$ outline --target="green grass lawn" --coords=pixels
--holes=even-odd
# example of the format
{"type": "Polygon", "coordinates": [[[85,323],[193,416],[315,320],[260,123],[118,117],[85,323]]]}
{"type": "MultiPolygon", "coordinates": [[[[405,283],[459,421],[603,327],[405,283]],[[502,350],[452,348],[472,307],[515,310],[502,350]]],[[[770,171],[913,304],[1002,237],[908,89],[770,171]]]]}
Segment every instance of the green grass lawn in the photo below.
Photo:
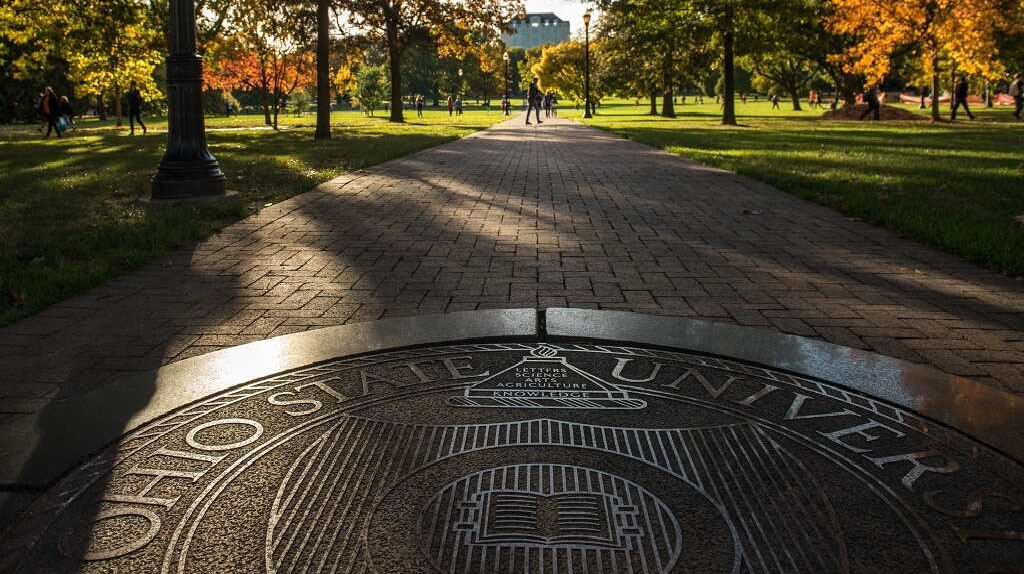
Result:
{"type": "Polygon", "coordinates": [[[262,128],[262,115],[208,119],[209,143],[228,179],[228,189],[239,192],[236,197],[221,201],[153,205],[139,200],[148,195],[150,179],[162,155],[166,137],[166,120],[152,117],[149,134],[129,136],[127,126],[118,129],[112,121],[83,120],[79,129],[59,139],[44,140],[34,126],[0,126],[0,325],[10,323],[58,301],[84,291],[171,250],[197,240],[264,207],[307,190],[337,175],[462,137],[504,119],[500,112],[469,109],[462,117],[449,118],[447,111],[428,110],[423,119],[416,119],[414,110],[407,112],[407,124],[390,124],[382,111],[373,119],[356,112],[335,112],[332,117],[333,139],[324,143],[312,140],[315,117],[280,116],[281,132],[262,128]]]}
{"type": "MultiPolygon", "coordinates": [[[[978,120],[954,123],[821,121],[821,111],[792,112],[784,101],[781,110],[771,110],[768,102],[737,104],[740,127],[719,126],[720,109],[712,102],[677,106],[677,119],[646,116],[648,105],[621,101],[605,104],[588,124],[711,165],[728,169],[771,184],[786,191],[883,226],[1010,275],[1024,275],[1024,227],[1013,219],[1024,214],[1024,123],[1013,121],[1009,108],[975,109],[978,120]]],[[[581,113],[569,107],[561,115],[578,118],[581,113]]]]}

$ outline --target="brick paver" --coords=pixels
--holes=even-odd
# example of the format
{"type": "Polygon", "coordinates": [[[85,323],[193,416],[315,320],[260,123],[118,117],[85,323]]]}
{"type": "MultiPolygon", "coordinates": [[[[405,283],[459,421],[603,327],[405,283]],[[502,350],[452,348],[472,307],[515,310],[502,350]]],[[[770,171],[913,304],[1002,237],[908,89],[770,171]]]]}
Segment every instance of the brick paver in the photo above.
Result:
{"type": "Polygon", "coordinates": [[[126,371],[136,371],[242,343],[323,326],[395,316],[489,308],[565,306],[624,310],[716,320],[812,337],[932,365],[947,372],[987,381],[1018,393],[1024,392],[1024,285],[733,173],[703,166],[581,125],[555,120],[528,129],[516,119],[464,139],[339,178],[231,226],[214,237],[0,331],[0,410],[8,416],[36,411],[49,399],[81,392],[126,371]]]}

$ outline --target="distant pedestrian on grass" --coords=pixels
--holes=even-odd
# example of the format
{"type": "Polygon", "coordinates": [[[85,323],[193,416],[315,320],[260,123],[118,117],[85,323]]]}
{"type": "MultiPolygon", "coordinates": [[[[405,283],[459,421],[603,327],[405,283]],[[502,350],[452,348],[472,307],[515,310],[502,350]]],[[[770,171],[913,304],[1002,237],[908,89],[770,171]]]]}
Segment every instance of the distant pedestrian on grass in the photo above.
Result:
{"type": "Polygon", "coordinates": [[[141,116],[141,112],[143,100],[140,91],[138,90],[136,82],[132,81],[130,85],[130,89],[127,95],[129,111],[130,135],[134,135],[136,120],[141,127],[144,135],[148,132],[141,116]]]}
{"type": "Polygon", "coordinates": [[[546,118],[551,116],[551,99],[553,95],[551,92],[543,94],[543,105],[546,118]]]}
{"type": "Polygon", "coordinates": [[[557,117],[557,106],[558,100],[557,95],[553,92],[550,93],[551,117],[557,117]]]}
{"type": "Polygon", "coordinates": [[[447,105],[449,113],[449,116],[452,116],[454,111],[454,100],[452,96],[447,97],[447,105]]]}
{"type": "Polygon", "coordinates": [[[509,116],[511,111],[511,103],[509,99],[508,94],[505,94],[502,98],[501,103],[503,115],[509,116]]]}
{"type": "Polygon", "coordinates": [[[777,94],[772,94],[769,98],[771,102],[772,106],[772,109],[780,109],[779,104],[779,98],[777,94]]]}
{"type": "Polygon", "coordinates": [[[876,84],[865,89],[863,96],[863,101],[867,104],[867,108],[862,113],[859,119],[863,121],[868,115],[872,115],[872,120],[876,121],[880,120],[880,102],[876,84]]]}
{"type": "Polygon", "coordinates": [[[1024,111],[1024,82],[1022,82],[1022,75],[1018,73],[1014,75],[1014,81],[1010,84],[1008,94],[1014,99],[1015,107],[1014,117],[1018,120],[1022,120],[1022,111],[1024,111]]]}
{"type": "Polygon", "coordinates": [[[529,85],[527,97],[528,105],[526,119],[526,125],[531,125],[530,118],[530,112],[536,110],[536,119],[538,124],[543,123],[540,118],[542,102],[542,97],[538,85],[538,78],[534,77],[529,85]]]}
{"type": "Polygon", "coordinates": [[[58,138],[61,137],[61,132],[57,124],[59,109],[59,101],[52,87],[46,87],[42,95],[39,107],[39,115],[46,123],[47,129],[45,137],[49,138],[51,131],[56,132],[58,138]]]}
{"type": "Polygon", "coordinates": [[[422,95],[418,95],[415,97],[415,101],[417,117],[423,118],[424,97],[422,95]]]}
{"type": "Polygon", "coordinates": [[[457,96],[455,101],[455,105],[456,115],[459,116],[463,115],[463,101],[461,96],[457,96]]]}
{"type": "Polygon", "coordinates": [[[969,86],[966,75],[961,75],[958,82],[955,86],[953,99],[954,99],[951,115],[951,120],[955,121],[956,119],[958,108],[962,106],[970,119],[974,120],[975,118],[968,106],[968,96],[969,86]]]}

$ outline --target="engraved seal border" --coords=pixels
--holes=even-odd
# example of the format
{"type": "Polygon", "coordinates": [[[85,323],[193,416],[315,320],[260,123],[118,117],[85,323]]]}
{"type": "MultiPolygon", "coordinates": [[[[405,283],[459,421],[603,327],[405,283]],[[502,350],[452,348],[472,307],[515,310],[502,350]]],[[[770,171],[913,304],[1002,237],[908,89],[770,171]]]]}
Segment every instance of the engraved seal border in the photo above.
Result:
{"type": "MultiPolygon", "coordinates": [[[[969,440],[958,430],[934,423],[929,418],[945,420],[951,415],[922,408],[926,417],[893,406],[889,401],[876,400],[865,396],[863,391],[853,393],[842,386],[791,374],[742,362],[659,349],[639,349],[624,345],[591,345],[596,352],[614,353],[655,359],[661,357],[677,360],[688,357],[706,367],[723,369],[767,379],[776,378],[780,381],[873,411],[879,417],[929,435],[938,442],[958,452],[970,452],[978,463],[986,465],[1012,482],[1021,483],[1020,467],[1004,457],[969,440]]],[[[107,468],[177,428],[219,409],[294,380],[299,376],[298,371],[289,371],[240,386],[140,426],[123,438],[116,449],[106,451],[82,467],[61,483],[62,495],[45,509],[36,507],[32,514],[38,517],[68,504],[95,478],[89,475],[89,468],[107,468]]],[[[489,350],[527,350],[536,348],[536,344],[509,343],[505,344],[470,344],[447,346],[445,350],[425,348],[398,351],[366,357],[353,357],[321,363],[301,370],[335,369],[346,363],[350,368],[409,357],[419,357],[431,352],[485,352],[489,350]]],[[[559,325],[548,313],[548,340],[569,337],[600,339],[600,334],[574,332],[575,325],[559,325]]],[[[945,379],[954,388],[972,388],[969,381],[925,372],[923,379],[930,381],[945,379]]],[[[1006,438],[986,438],[1006,451],[1012,451],[1006,438]]],[[[1019,412],[1017,402],[1006,399],[1004,411],[1019,412]]],[[[919,367],[903,365],[910,378],[923,372],[919,367]]],[[[872,358],[871,354],[846,349],[853,357],[872,358]]],[[[697,323],[673,320],[676,327],[692,327],[697,323]]],[[[906,401],[917,407],[928,406],[910,396],[906,401]]],[[[1012,437],[1019,429],[1010,424],[1005,434],[1012,437]]],[[[634,335],[620,336],[619,341],[639,338],[634,335]]],[[[882,357],[881,362],[890,365],[900,363],[882,357]]],[[[933,398],[933,404],[944,406],[943,400],[933,398]]],[[[584,314],[573,318],[576,323],[588,312],[572,312],[584,314]]],[[[565,348],[583,349],[578,345],[565,345],[565,348]]],[[[564,348],[557,343],[547,343],[555,348],[564,348]]],[[[811,347],[826,345],[809,341],[811,347]]],[[[937,394],[950,390],[939,387],[937,394]]],[[[974,432],[974,439],[984,432],[974,432]]],[[[799,367],[785,370],[800,371],[799,367]]],[[[855,384],[860,381],[845,381],[855,384]]]]}

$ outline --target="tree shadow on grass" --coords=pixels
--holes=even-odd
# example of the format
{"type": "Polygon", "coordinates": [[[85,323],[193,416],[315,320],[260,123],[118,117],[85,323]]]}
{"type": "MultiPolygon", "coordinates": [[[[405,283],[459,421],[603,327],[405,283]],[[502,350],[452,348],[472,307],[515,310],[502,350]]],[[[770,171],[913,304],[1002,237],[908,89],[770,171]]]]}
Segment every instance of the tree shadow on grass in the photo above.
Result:
{"type": "MultiPolygon", "coordinates": [[[[422,134],[385,126],[336,131],[331,141],[313,142],[309,130],[220,132],[209,135],[210,145],[228,178],[228,189],[239,193],[231,199],[216,203],[159,205],[140,203],[139,199],[148,195],[149,181],[163,152],[163,135],[135,136],[115,134],[3,145],[4,157],[0,162],[0,277],[0,324],[12,322],[147,262],[172,249],[191,243],[263,206],[301,193],[335,176],[456,139],[443,125],[422,134]]],[[[459,126],[468,130],[483,126],[459,126]]]]}

